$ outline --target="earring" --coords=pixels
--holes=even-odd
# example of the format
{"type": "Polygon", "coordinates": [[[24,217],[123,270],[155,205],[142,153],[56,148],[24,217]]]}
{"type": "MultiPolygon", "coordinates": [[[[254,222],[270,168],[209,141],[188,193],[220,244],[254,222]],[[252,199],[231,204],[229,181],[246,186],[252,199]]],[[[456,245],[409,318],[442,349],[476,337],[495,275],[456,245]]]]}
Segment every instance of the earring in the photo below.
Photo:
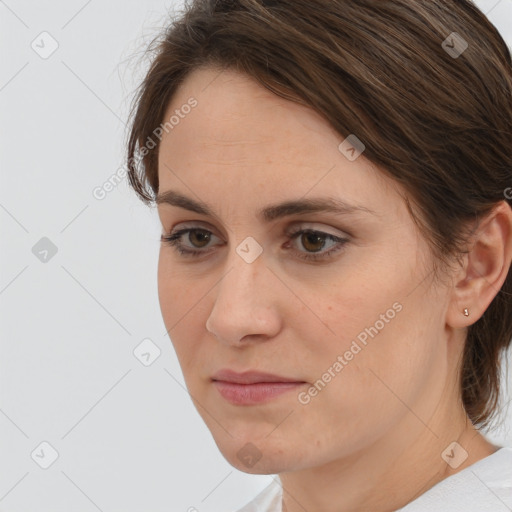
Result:
{"type": "Polygon", "coordinates": [[[465,316],[469,316],[469,312],[468,308],[465,308],[463,312],[463,313],[465,316]]]}

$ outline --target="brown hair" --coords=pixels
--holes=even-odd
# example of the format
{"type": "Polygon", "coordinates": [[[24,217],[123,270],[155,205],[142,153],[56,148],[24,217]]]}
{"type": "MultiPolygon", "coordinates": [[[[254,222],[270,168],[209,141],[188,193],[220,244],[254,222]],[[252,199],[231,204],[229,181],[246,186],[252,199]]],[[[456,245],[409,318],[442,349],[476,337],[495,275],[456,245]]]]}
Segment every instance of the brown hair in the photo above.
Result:
{"type": "MultiPolygon", "coordinates": [[[[512,201],[504,191],[512,186],[512,65],[510,51],[495,27],[471,1],[460,0],[192,0],[150,49],[156,54],[134,100],[127,149],[129,182],[144,203],[153,203],[158,190],[158,128],[176,89],[191,71],[204,65],[246,73],[278,96],[309,106],[321,114],[344,138],[353,133],[367,146],[364,155],[409,192],[404,198],[412,216],[430,244],[438,262],[448,262],[450,256],[459,256],[464,252],[468,222],[480,219],[502,200],[512,201]],[[454,31],[468,44],[462,46],[454,31]]],[[[512,278],[510,270],[506,281],[481,318],[468,329],[461,370],[462,402],[469,417],[476,426],[487,426],[497,409],[500,386],[500,354],[512,343],[512,278]]]]}

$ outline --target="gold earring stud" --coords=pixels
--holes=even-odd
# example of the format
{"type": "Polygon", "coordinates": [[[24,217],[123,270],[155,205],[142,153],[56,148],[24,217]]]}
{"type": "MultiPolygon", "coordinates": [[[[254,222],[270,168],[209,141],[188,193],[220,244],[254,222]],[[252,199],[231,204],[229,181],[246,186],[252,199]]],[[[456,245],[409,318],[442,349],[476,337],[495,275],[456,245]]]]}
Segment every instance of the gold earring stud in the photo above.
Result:
{"type": "Polygon", "coordinates": [[[463,312],[463,313],[465,316],[469,316],[469,312],[468,308],[465,308],[463,312]]]}

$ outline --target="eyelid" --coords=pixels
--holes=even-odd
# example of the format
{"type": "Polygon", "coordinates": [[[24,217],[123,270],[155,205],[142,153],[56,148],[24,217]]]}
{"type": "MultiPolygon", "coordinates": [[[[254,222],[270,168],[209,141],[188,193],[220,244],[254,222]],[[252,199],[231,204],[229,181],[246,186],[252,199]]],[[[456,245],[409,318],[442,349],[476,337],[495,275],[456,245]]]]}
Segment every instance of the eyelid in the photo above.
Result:
{"type": "Polygon", "coordinates": [[[190,229],[199,228],[199,229],[203,228],[212,232],[216,230],[215,226],[208,222],[200,220],[190,221],[179,222],[173,225],[168,232],[168,234],[172,234],[183,229],[190,229]]]}
{"type": "Polygon", "coordinates": [[[218,229],[210,223],[205,221],[197,221],[188,221],[175,223],[169,230],[164,230],[164,235],[168,237],[172,236],[183,231],[190,230],[202,230],[210,232],[213,235],[223,240],[223,235],[220,234],[218,229]]]}
{"type": "Polygon", "coordinates": [[[339,230],[336,228],[330,228],[329,226],[322,226],[317,225],[323,223],[307,222],[295,222],[285,228],[285,234],[288,236],[292,235],[298,231],[305,230],[309,230],[322,233],[328,235],[339,238],[347,238],[352,236],[348,232],[339,230]],[[335,229],[336,233],[329,230],[331,229],[335,229]]]}
{"type": "MultiPolygon", "coordinates": [[[[284,234],[288,236],[302,229],[306,230],[319,231],[325,234],[331,235],[335,237],[348,237],[352,238],[352,234],[350,232],[329,226],[327,226],[322,222],[306,222],[295,219],[289,221],[287,225],[284,229],[284,234]],[[329,231],[330,230],[335,230],[335,232],[329,231]]],[[[176,223],[166,234],[170,236],[185,229],[205,229],[220,238],[218,231],[212,224],[206,221],[199,221],[187,221],[180,223],[176,223]]]]}

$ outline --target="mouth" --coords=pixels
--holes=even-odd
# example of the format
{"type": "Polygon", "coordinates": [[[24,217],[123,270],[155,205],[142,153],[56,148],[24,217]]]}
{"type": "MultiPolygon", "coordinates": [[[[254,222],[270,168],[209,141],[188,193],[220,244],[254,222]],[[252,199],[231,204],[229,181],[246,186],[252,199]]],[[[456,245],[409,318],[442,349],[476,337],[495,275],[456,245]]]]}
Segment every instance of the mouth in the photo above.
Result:
{"type": "Polygon", "coordinates": [[[287,392],[302,386],[307,382],[295,379],[267,373],[255,371],[247,371],[242,373],[238,373],[231,370],[221,370],[212,377],[212,382],[215,387],[223,398],[234,405],[253,405],[269,401],[287,392]]]}

